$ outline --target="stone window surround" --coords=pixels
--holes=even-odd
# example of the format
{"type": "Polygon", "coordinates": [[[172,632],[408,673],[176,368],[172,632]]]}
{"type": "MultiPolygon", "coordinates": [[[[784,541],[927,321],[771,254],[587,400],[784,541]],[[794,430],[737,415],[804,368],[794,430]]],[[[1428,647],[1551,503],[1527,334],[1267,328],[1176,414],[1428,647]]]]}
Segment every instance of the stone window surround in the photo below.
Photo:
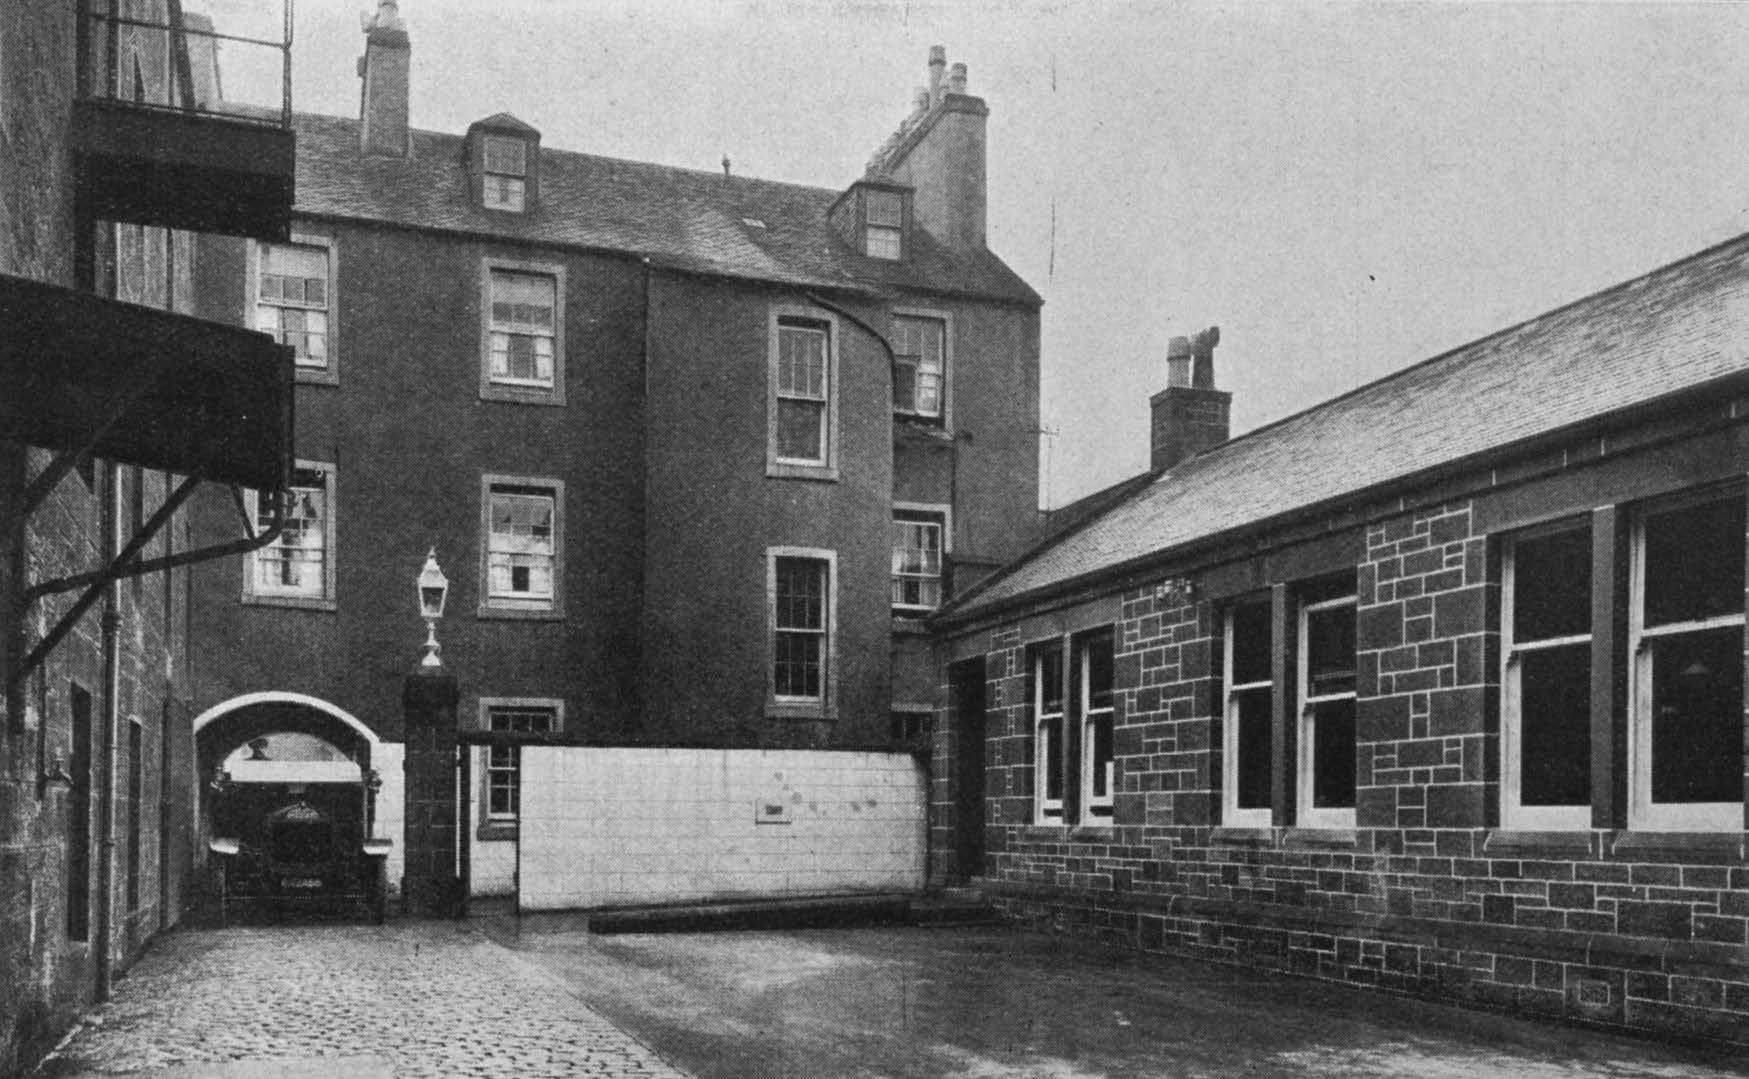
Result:
{"type": "MultiPolygon", "coordinates": [[[[294,377],[299,384],[338,385],[340,380],[339,315],[338,289],[339,267],[339,244],[332,234],[307,227],[293,229],[288,246],[322,247],[327,254],[327,348],[326,363],[321,366],[294,364],[294,377]]],[[[252,328],[256,325],[255,312],[259,302],[260,261],[262,248],[270,245],[250,239],[245,246],[244,301],[245,323],[252,328]]]]}
{"type": "Polygon", "coordinates": [[[566,335],[566,269],[562,264],[523,261],[495,256],[483,256],[480,261],[479,298],[479,395],[482,400],[529,405],[562,406],[566,404],[567,360],[566,335]],[[491,373],[492,299],[492,278],[495,271],[552,277],[554,288],[553,324],[553,382],[551,387],[515,385],[494,380],[491,373]]]}
{"type": "Polygon", "coordinates": [[[943,309],[903,306],[893,308],[890,313],[892,319],[907,318],[933,320],[942,324],[942,383],[939,415],[930,415],[894,407],[895,415],[913,423],[937,426],[947,431],[952,432],[954,373],[954,347],[955,327],[952,313],[943,309]]]}
{"type": "Polygon", "coordinates": [[[564,481],[554,478],[485,473],[481,475],[477,618],[491,619],[562,620],[565,615],[565,583],[566,541],[564,481]],[[553,498],[553,587],[550,602],[543,604],[494,600],[490,594],[491,497],[494,489],[511,487],[549,490],[553,498]]]}
{"type": "MultiPolygon", "coordinates": [[[[565,730],[565,702],[563,698],[527,697],[480,697],[477,706],[477,730],[491,731],[491,715],[494,710],[548,710],[552,715],[549,731],[556,734],[565,730]]],[[[515,840],[519,833],[518,819],[492,816],[490,812],[491,746],[481,746],[480,750],[479,811],[476,837],[483,841],[515,840]]]]}
{"type": "MultiPolygon", "coordinates": [[[[257,592],[255,587],[256,551],[248,552],[243,559],[242,603],[253,605],[273,606],[325,611],[337,611],[337,471],[334,464],[299,458],[294,463],[294,469],[320,472],[324,478],[324,510],[323,585],[320,595],[295,595],[257,592]]],[[[259,493],[245,490],[245,505],[252,521],[259,521],[259,493]]]]}
{"type": "Polygon", "coordinates": [[[768,315],[767,400],[767,452],[766,475],[771,478],[804,479],[836,482],[839,478],[839,387],[841,326],[836,314],[816,307],[791,304],[773,304],[768,315]],[[783,458],[778,455],[778,405],[779,397],[780,327],[787,323],[801,323],[823,328],[826,334],[825,369],[824,461],[814,462],[783,458]]]}
{"type": "Polygon", "coordinates": [[[837,551],[829,549],[792,546],[770,546],[765,549],[765,655],[766,715],[771,718],[788,719],[836,719],[838,704],[838,662],[839,648],[837,551]],[[817,699],[781,697],[777,694],[775,680],[777,621],[777,565],[780,558],[808,559],[824,563],[826,570],[825,601],[825,641],[822,651],[821,696],[817,699]]]}

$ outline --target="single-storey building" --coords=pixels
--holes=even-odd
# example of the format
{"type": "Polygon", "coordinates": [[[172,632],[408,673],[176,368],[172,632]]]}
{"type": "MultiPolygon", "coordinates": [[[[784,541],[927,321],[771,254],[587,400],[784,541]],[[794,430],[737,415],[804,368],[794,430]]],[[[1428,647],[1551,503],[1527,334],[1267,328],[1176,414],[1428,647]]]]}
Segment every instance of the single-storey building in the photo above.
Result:
{"type": "Polygon", "coordinates": [[[1213,386],[1214,331],[1173,342],[1166,389],[1153,398],[1153,471],[1087,501],[1052,538],[936,615],[947,701],[937,740],[931,839],[939,878],[972,881],[1011,916],[1160,950],[1583,1022],[1742,1041],[1749,1036],[1749,863],[1745,863],[1745,473],[1749,473],[1749,237],[1739,238],[1464,346],[1229,441],[1227,395],[1213,386]]]}

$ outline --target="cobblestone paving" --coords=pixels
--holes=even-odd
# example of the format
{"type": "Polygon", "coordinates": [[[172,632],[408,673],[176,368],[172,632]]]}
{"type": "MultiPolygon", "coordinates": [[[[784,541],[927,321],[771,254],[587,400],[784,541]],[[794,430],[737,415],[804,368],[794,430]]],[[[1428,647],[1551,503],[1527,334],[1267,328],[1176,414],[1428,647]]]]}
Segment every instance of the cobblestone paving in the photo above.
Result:
{"type": "Polygon", "coordinates": [[[116,983],[113,997],[37,1072],[42,1078],[136,1073],[270,1075],[289,1073],[289,1063],[332,1060],[328,1075],[393,1075],[398,1077],[513,1076],[524,1079],[552,1076],[687,1077],[578,1000],[554,977],[474,931],[473,923],[401,923],[382,926],[310,926],[175,932],[161,939],[128,975],[116,983]],[[235,1070],[197,1066],[237,1062],[235,1070]]]}

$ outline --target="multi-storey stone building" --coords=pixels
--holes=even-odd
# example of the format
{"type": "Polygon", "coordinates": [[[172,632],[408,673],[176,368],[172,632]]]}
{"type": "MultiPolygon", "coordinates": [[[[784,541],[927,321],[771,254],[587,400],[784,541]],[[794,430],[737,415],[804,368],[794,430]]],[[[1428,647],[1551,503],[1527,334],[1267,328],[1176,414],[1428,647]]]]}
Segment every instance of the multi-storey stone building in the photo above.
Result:
{"type": "Polygon", "coordinates": [[[1737,239],[1450,352],[1228,442],[1225,393],[1213,388],[1213,333],[1173,341],[1166,390],[1154,398],[1154,472],[1078,506],[1055,537],[939,614],[949,705],[938,739],[934,841],[944,876],[973,880],[1010,913],[1138,946],[1591,1023],[1742,1040],[1749,1029],[1749,869],[1745,859],[1745,472],[1749,470],[1749,240],[1737,239]]]}
{"type": "MultiPolygon", "coordinates": [[[[1026,549],[1037,527],[1038,297],[985,246],[985,104],[934,54],[928,91],[864,176],[841,191],[555,150],[522,118],[488,114],[457,135],[409,127],[410,35],[394,4],[382,4],[367,31],[360,119],[298,115],[297,201],[291,243],[209,242],[197,289],[204,315],[269,331],[297,349],[297,459],[293,518],[280,544],[200,571],[192,602],[203,657],[195,688],[204,775],[251,739],[281,731],[317,736],[379,774],[379,832],[403,834],[401,675],[415,664],[422,635],[412,582],[432,549],[451,584],[440,658],[460,681],[462,728],[583,744],[864,749],[912,745],[937,701],[924,617],[951,594],[1026,549]]],[[[508,890],[514,873],[520,775],[515,747],[477,749],[471,825],[474,891],[508,890]]],[[[216,499],[203,507],[215,521],[235,510],[216,499]]]]}
{"type": "Polygon", "coordinates": [[[290,354],[259,335],[190,318],[196,230],[281,238],[289,220],[292,134],[278,118],[221,116],[196,71],[211,69],[211,23],[174,19],[175,4],[140,2],[122,12],[97,3],[45,0],[0,11],[0,693],[0,1074],[15,1074],[48,1048],[158,931],[180,921],[189,887],[193,787],[186,563],[248,545],[196,534],[180,505],[201,479],[277,489],[285,472],[291,381],[290,354]]]}

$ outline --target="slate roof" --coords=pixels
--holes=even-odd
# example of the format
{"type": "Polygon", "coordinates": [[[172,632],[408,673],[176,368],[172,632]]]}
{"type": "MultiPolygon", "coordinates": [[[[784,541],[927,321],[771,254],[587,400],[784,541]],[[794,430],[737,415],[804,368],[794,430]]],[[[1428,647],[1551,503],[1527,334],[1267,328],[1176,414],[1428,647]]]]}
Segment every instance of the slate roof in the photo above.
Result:
{"type": "Polygon", "coordinates": [[[1038,305],[1041,298],[992,252],[952,250],[916,228],[907,261],[870,259],[849,247],[826,217],[840,191],[542,148],[539,203],[532,214],[512,214],[481,209],[469,198],[463,136],[415,130],[411,133],[412,153],[404,159],[360,155],[358,120],[300,113],[295,122],[298,141],[295,213],[346,218],[646,256],[655,264],[679,270],[809,288],[871,291],[916,290],[1038,305]]]}
{"type": "Polygon", "coordinates": [[[1749,373],[1749,234],[1421,363],[1238,438],[1152,478],[1146,485],[1069,532],[1058,534],[942,612],[950,622],[1024,598],[1035,591],[1091,580],[1138,561],[1189,547],[1238,530],[1301,515],[1379,487],[1731,376],[1749,373]]]}

